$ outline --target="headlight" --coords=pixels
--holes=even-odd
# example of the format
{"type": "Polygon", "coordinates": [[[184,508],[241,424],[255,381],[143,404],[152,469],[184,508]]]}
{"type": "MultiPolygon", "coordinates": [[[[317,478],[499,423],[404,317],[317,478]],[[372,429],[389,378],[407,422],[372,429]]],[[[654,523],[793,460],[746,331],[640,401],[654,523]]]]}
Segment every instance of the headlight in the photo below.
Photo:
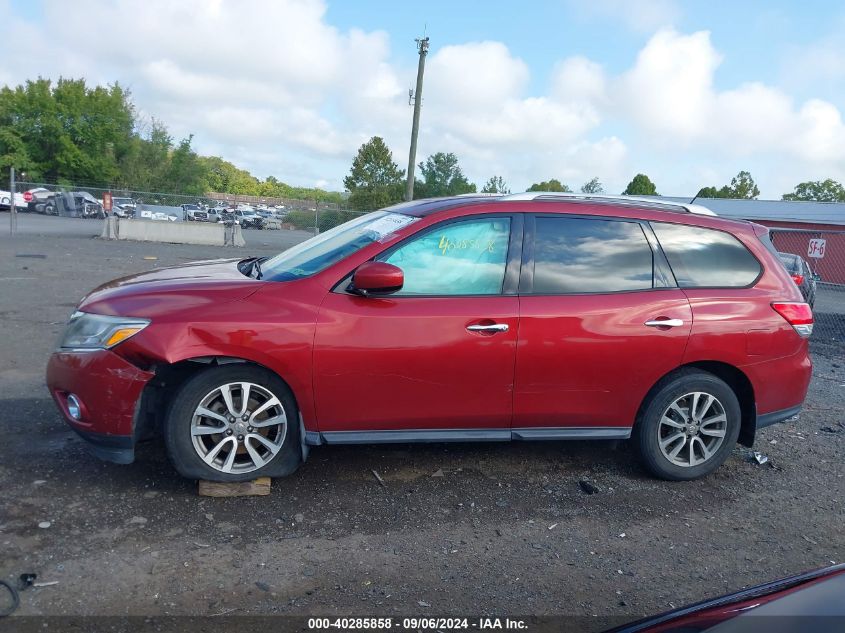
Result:
{"type": "Polygon", "coordinates": [[[60,348],[85,349],[106,349],[111,348],[134,335],[149,325],[150,321],[146,319],[100,315],[77,311],[71,317],[60,343],[60,348]]]}

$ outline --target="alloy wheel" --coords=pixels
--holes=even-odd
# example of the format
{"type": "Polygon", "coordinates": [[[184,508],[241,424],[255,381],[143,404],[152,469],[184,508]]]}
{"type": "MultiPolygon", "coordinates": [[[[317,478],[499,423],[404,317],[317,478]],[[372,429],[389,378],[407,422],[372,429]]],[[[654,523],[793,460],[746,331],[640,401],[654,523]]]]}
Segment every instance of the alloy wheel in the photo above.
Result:
{"type": "Polygon", "coordinates": [[[251,382],[234,382],[218,386],[202,398],[194,413],[190,427],[193,446],[198,455],[207,465],[223,473],[248,473],[260,469],[274,458],[284,443],[287,431],[287,416],[280,399],[265,387],[251,382]]]}
{"type": "Polygon", "coordinates": [[[658,442],[662,455],[673,464],[684,467],[698,466],[708,461],[720,448],[727,432],[727,416],[724,406],[714,395],[703,392],[692,392],[679,397],[668,406],[661,417],[658,427],[658,442]]]}

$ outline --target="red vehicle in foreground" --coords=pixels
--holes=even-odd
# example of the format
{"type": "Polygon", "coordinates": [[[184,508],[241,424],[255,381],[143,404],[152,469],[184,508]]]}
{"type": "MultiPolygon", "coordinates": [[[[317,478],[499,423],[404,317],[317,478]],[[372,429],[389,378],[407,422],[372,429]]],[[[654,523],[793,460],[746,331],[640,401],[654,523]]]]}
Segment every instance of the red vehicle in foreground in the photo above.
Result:
{"type": "Polygon", "coordinates": [[[738,592],[685,607],[612,629],[604,633],[756,633],[760,631],[774,631],[780,633],[811,631],[815,633],[829,633],[840,632],[845,618],[845,604],[841,598],[845,593],[845,564],[838,564],[745,589],[738,592]]]}
{"type": "Polygon", "coordinates": [[[185,477],[229,482],[292,473],[313,445],[347,443],[599,439],[634,439],[647,470],[669,480],[695,479],[716,469],[738,441],[750,446],[758,429],[798,414],[812,374],[807,341],[813,322],[812,312],[779,260],[763,226],[718,218],[704,208],[634,199],[552,194],[417,200],[367,214],[270,258],[213,261],[157,270],[113,281],[93,291],[79,304],[47,369],[47,385],[64,417],[102,459],[131,463],[136,442],[161,432],[174,467],[185,477]]]}

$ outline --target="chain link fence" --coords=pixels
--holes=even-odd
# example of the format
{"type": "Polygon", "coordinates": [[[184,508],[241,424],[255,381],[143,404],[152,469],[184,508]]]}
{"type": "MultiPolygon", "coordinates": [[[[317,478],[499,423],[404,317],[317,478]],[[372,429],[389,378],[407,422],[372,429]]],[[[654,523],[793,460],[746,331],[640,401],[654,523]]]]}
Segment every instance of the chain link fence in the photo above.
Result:
{"type": "Polygon", "coordinates": [[[823,230],[771,228],[772,243],[779,252],[796,255],[802,258],[809,268],[809,274],[796,270],[793,277],[807,299],[812,303],[815,321],[813,339],[816,344],[825,344],[841,348],[845,342],[845,230],[823,230]]]}
{"type": "Polygon", "coordinates": [[[365,213],[322,201],[212,193],[199,196],[186,194],[142,191],[75,185],[17,181],[14,192],[9,192],[0,187],[0,209],[9,210],[13,197],[16,211],[88,219],[104,218],[109,213],[122,217],[178,222],[192,221],[239,222],[244,228],[295,229],[322,232],[365,213]],[[112,196],[112,210],[107,212],[103,200],[106,193],[112,196]]]}

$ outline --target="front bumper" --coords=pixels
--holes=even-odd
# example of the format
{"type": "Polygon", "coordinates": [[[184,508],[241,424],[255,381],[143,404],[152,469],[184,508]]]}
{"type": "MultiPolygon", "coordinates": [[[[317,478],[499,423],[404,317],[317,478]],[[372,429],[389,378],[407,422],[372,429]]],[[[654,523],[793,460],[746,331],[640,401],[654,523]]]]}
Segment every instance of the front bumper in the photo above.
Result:
{"type": "Polygon", "coordinates": [[[130,463],[134,457],[136,411],[144,388],[154,374],[138,368],[111,351],[105,350],[86,351],[57,351],[50,358],[47,369],[47,383],[50,393],[67,423],[86,440],[93,453],[103,459],[120,463],[130,463]],[[68,397],[71,393],[75,395],[80,404],[81,413],[78,420],[72,416],[68,408],[68,397]]]}
{"type": "Polygon", "coordinates": [[[132,464],[135,456],[134,452],[135,442],[133,436],[111,435],[83,431],[76,428],[72,427],[85,442],[85,446],[89,453],[104,461],[120,464],[132,464]]]}

